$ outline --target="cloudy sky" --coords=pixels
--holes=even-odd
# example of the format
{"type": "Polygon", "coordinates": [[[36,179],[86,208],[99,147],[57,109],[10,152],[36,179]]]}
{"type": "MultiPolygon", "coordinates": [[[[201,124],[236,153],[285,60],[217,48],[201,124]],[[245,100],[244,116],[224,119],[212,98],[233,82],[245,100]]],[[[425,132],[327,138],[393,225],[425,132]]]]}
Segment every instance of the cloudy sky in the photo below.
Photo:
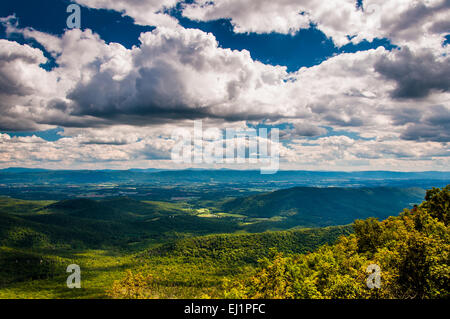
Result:
{"type": "MultiPolygon", "coordinates": [[[[123,169],[135,167],[182,168],[195,165],[175,164],[170,160],[174,130],[185,128],[191,131],[195,120],[201,120],[211,139],[220,138],[226,128],[279,128],[280,168],[286,169],[331,170],[394,170],[399,171],[450,170],[450,0],[332,0],[200,0],[188,1],[166,0],[62,0],[28,1],[17,0],[0,2],[0,168],[13,166],[54,168],[123,169]],[[68,29],[66,8],[72,1],[81,5],[81,29],[68,29]]],[[[212,167],[251,168],[250,164],[235,166],[198,164],[194,167],[212,167]]]]}

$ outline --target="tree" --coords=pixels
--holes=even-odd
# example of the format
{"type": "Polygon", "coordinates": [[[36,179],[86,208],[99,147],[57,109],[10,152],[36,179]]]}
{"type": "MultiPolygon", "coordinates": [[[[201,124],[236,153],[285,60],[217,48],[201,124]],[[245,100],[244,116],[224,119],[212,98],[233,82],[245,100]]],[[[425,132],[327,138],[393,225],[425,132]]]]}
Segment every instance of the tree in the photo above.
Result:
{"type": "Polygon", "coordinates": [[[226,292],[228,297],[261,298],[450,298],[450,231],[448,223],[450,200],[450,189],[448,185],[442,190],[434,188],[428,191],[424,202],[410,210],[406,210],[397,217],[391,217],[381,222],[373,218],[355,221],[353,225],[355,233],[348,236],[343,236],[332,246],[326,245],[309,254],[285,256],[277,254],[271,259],[264,259],[256,274],[234,285],[226,292]],[[381,270],[381,288],[370,289],[366,284],[367,266],[375,263],[381,270]]]}

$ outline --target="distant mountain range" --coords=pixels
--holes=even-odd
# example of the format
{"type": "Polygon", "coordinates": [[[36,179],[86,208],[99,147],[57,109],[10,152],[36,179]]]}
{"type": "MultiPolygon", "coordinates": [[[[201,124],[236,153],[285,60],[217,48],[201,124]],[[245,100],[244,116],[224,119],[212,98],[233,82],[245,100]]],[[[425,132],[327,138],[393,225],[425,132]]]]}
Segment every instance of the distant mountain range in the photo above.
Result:
{"type": "Polygon", "coordinates": [[[438,172],[434,171],[424,172],[402,172],[380,171],[346,172],[304,171],[280,171],[273,175],[262,175],[256,170],[196,170],[192,169],[182,170],[137,169],[123,170],[53,170],[17,168],[0,169],[0,184],[92,184],[107,183],[130,184],[169,184],[167,185],[198,183],[236,183],[243,184],[247,183],[260,184],[267,186],[282,184],[281,188],[296,186],[397,186],[406,187],[415,186],[425,188],[433,186],[444,186],[450,183],[450,172],[438,172]]]}

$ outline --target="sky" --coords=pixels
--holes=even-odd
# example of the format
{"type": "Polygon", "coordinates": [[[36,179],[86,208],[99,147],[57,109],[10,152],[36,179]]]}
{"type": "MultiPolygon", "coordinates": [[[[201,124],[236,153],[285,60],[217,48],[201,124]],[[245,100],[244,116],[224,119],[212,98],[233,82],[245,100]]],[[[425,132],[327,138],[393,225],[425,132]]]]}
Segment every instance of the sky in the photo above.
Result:
{"type": "Polygon", "coordinates": [[[0,167],[35,167],[61,169],[185,168],[189,167],[254,169],[253,163],[175,163],[170,156],[181,135],[176,132],[193,132],[195,123],[201,123],[204,134],[203,146],[223,147],[227,128],[244,131],[254,128],[279,129],[279,141],[268,139],[270,145],[276,144],[280,152],[280,169],[351,171],[368,170],[416,171],[433,170],[449,171],[450,166],[450,45],[450,0],[333,0],[246,0],[185,1],[171,0],[55,0],[33,1],[16,0],[0,2],[0,167]],[[80,28],[69,28],[66,21],[70,14],[66,10],[69,4],[80,5],[80,28]]]}

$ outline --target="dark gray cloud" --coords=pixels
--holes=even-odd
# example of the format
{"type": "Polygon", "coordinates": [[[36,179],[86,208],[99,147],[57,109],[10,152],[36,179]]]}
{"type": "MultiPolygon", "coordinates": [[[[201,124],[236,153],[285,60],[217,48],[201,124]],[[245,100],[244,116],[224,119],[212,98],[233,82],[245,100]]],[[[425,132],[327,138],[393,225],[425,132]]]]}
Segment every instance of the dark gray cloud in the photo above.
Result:
{"type": "Polygon", "coordinates": [[[405,140],[425,141],[446,142],[450,142],[450,127],[448,124],[446,127],[438,126],[438,127],[426,124],[418,123],[409,125],[407,129],[402,133],[401,138],[405,140]]]}
{"type": "Polygon", "coordinates": [[[434,22],[432,26],[430,27],[430,31],[432,31],[434,33],[439,33],[437,34],[445,33],[449,33],[450,31],[450,20],[440,20],[435,22],[434,22]]]}
{"type": "Polygon", "coordinates": [[[91,118],[91,126],[98,118],[98,125],[118,123],[122,124],[141,125],[156,124],[184,119],[194,119],[208,117],[208,108],[188,104],[187,91],[181,78],[173,67],[165,63],[152,67],[141,67],[121,81],[116,81],[106,72],[98,72],[88,83],[79,83],[67,96],[71,101],[69,105],[57,104],[61,108],[68,109],[71,116],[67,122],[73,122],[73,126],[78,126],[78,118],[91,118]]]}
{"type": "Polygon", "coordinates": [[[419,1],[410,6],[399,15],[394,17],[388,21],[384,20],[381,27],[389,30],[389,34],[399,36],[404,39],[412,41],[416,40],[419,36],[417,28],[429,22],[433,22],[428,31],[438,34],[448,32],[449,29],[443,29],[443,27],[448,26],[448,20],[437,20],[438,14],[450,10],[450,0],[441,0],[441,2],[430,5],[419,1]]]}
{"type": "Polygon", "coordinates": [[[425,141],[446,142],[450,142],[450,110],[441,105],[431,107],[424,111],[422,118],[417,122],[409,124],[406,129],[401,135],[401,138],[406,140],[425,141]]]}
{"type": "Polygon", "coordinates": [[[34,121],[29,119],[12,114],[5,114],[5,112],[1,111],[0,122],[0,131],[7,132],[31,131],[35,131],[39,129],[39,128],[34,121]]]}
{"type": "Polygon", "coordinates": [[[429,51],[416,54],[413,53],[406,47],[395,53],[394,58],[390,57],[383,57],[379,59],[375,65],[375,70],[386,78],[396,82],[396,87],[391,94],[393,98],[402,99],[425,98],[434,90],[444,92],[450,91],[450,57],[443,57],[439,60],[429,51]]]}
{"type": "Polygon", "coordinates": [[[313,137],[323,135],[327,133],[327,131],[325,128],[306,123],[302,123],[304,124],[296,124],[292,127],[294,128],[287,129],[280,131],[280,136],[279,134],[280,139],[285,140],[289,140],[304,137],[313,137]]]}
{"type": "Polygon", "coordinates": [[[416,107],[406,107],[402,108],[396,108],[393,110],[389,110],[389,115],[390,115],[394,125],[396,125],[400,126],[405,125],[409,123],[416,123],[420,121],[422,116],[422,110],[416,107]]]}
{"type": "Polygon", "coordinates": [[[357,127],[362,126],[366,123],[364,119],[357,116],[351,116],[348,118],[339,114],[329,114],[324,117],[324,118],[329,124],[333,125],[337,125],[345,127],[357,127]]]}
{"type": "MultiPolygon", "coordinates": [[[[191,120],[208,118],[213,119],[220,119],[231,122],[244,120],[257,121],[269,118],[275,121],[283,116],[278,114],[264,112],[260,109],[252,109],[242,112],[236,102],[232,108],[221,108],[216,105],[202,105],[201,99],[193,96],[186,85],[186,80],[178,70],[168,63],[160,61],[158,65],[138,68],[121,81],[116,81],[107,72],[98,72],[88,83],[80,83],[66,96],[72,101],[68,104],[61,101],[52,101],[53,106],[62,110],[67,110],[70,115],[65,125],[77,127],[80,118],[90,117],[89,125],[93,125],[94,118],[98,118],[98,122],[100,126],[106,123],[115,124],[146,125],[174,122],[187,119],[191,120]]],[[[57,125],[58,119],[53,119],[53,123],[57,125]]],[[[233,101],[234,97],[229,97],[229,101],[233,101]]]]}

